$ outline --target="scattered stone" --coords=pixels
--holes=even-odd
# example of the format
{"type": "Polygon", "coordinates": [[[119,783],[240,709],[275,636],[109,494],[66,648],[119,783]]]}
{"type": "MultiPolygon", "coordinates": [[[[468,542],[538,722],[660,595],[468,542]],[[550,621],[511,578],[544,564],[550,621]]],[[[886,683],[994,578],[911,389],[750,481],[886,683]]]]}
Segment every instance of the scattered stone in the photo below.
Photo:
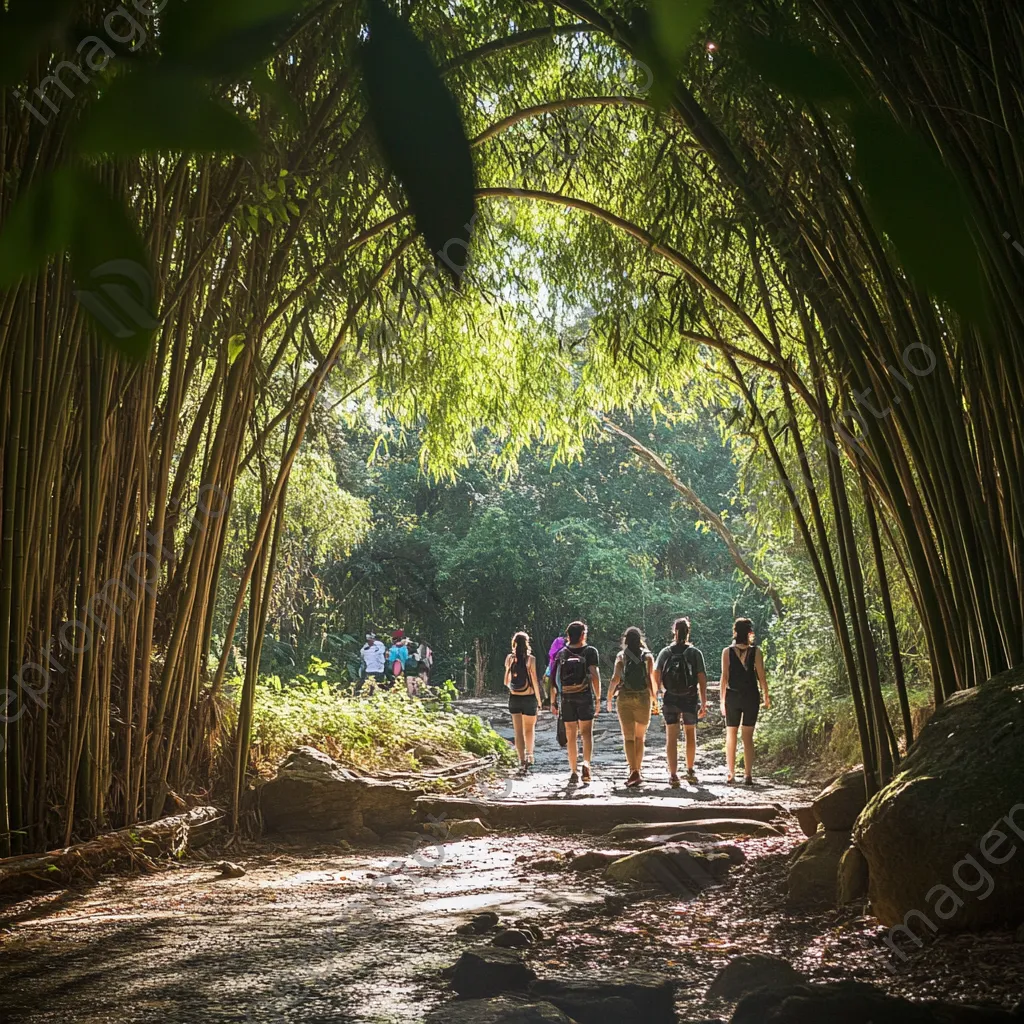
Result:
{"type": "Polygon", "coordinates": [[[533,937],[535,941],[539,943],[543,940],[543,933],[541,928],[535,924],[524,920],[518,920],[514,922],[516,928],[529,932],[533,937]]]}
{"type": "MultiPolygon", "coordinates": [[[[1024,873],[1015,854],[1024,836],[1024,666],[1019,666],[970,689],[957,692],[936,710],[901,763],[899,774],[872,799],[856,824],[853,837],[869,865],[869,894],[873,912],[886,926],[900,925],[911,910],[919,912],[939,931],[1008,927],[1024,920],[1024,873]],[[992,885],[993,898],[980,898],[992,885]]],[[[920,921],[915,927],[930,935],[932,929],[920,921]]]]}
{"type": "Polygon", "coordinates": [[[530,866],[535,870],[542,872],[557,872],[562,871],[566,865],[565,859],[551,857],[553,858],[541,858],[530,861],[530,866]]]}
{"type": "Polygon", "coordinates": [[[794,807],[792,811],[804,835],[810,838],[814,836],[818,830],[819,820],[813,806],[812,805],[794,807]]]}
{"type": "Polygon", "coordinates": [[[760,989],[778,989],[803,984],[806,979],[786,961],[778,957],[754,953],[737,956],[719,971],[708,990],[708,996],[733,1002],[750,993],[760,989]]]}
{"type": "Polygon", "coordinates": [[[657,884],[670,893],[690,898],[722,880],[728,872],[730,865],[729,856],[719,853],[705,853],[678,845],[660,847],[635,853],[615,861],[606,868],[605,876],[614,880],[657,884]]]}
{"type": "Polygon", "coordinates": [[[535,944],[535,937],[531,931],[514,928],[509,928],[500,932],[492,941],[492,945],[501,948],[520,949],[529,947],[535,944]]]}
{"type": "Polygon", "coordinates": [[[483,934],[495,928],[499,923],[499,918],[498,914],[492,911],[485,911],[474,916],[469,923],[475,934],[483,934]]]}
{"type": "Polygon", "coordinates": [[[247,872],[245,868],[238,864],[227,861],[223,861],[216,864],[215,866],[220,872],[219,878],[224,879],[230,879],[239,878],[245,876],[247,872]]]}
{"type": "Polygon", "coordinates": [[[469,936],[474,937],[478,934],[471,923],[464,923],[456,928],[456,934],[463,936],[469,936]]]}
{"type": "Polygon", "coordinates": [[[520,998],[512,995],[502,995],[494,998],[462,1000],[447,1004],[429,1013],[424,1020],[426,1024],[573,1024],[569,1017],[550,1003],[520,998]]]}
{"type": "Polygon", "coordinates": [[[460,996],[473,999],[484,998],[514,991],[525,991],[530,982],[536,979],[534,971],[524,964],[519,954],[511,949],[504,949],[490,946],[472,948],[462,953],[451,971],[451,986],[460,996]]]}
{"type": "Polygon", "coordinates": [[[605,868],[615,860],[620,859],[623,855],[622,851],[590,850],[571,859],[569,866],[573,871],[582,872],[605,868]]]}
{"type": "Polygon", "coordinates": [[[840,906],[867,898],[869,881],[868,864],[862,852],[855,846],[850,846],[843,854],[839,863],[837,883],[837,904],[840,906]]]}
{"type": "Polygon", "coordinates": [[[836,906],[838,870],[841,858],[850,845],[850,836],[848,832],[823,831],[807,841],[806,847],[789,869],[787,904],[791,909],[808,909],[816,907],[832,907],[836,906]]]}
{"type": "Polygon", "coordinates": [[[487,835],[491,832],[480,820],[480,818],[466,820],[427,822],[423,827],[425,832],[443,840],[456,840],[466,838],[479,837],[487,835]]]}
{"type": "Polygon", "coordinates": [[[835,831],[850,831],[866,804],[866,796],[863,769],[858,768],[843,773],[813,801],[812,808],[817,820],[823,824],[826,830],[835,831]]]}
{"type": "Polygon", "coordinates": [[[259,787],[260,813],[268,830],[304,832],[342,829],[347,833],[366,827],[379,831],[389,831],[409,827],[413,819],[415,801],[422,791],[399,785],[361,777],[338,764],[323,752],[307,746],[299,748],[288,755],[278,769],[277,776],[259,787]]]}
{"type": "Polygon", "coordinates": [[[731,1024],[874,1024],[1005,1024],[1019,1018],[1008,1012],[937,1002],[921,1003],[887,995],[869,985],[847,981],[825,985],[805,985],[776,990],[760,990],[744,997],[736,1008],[731,1024]]]}
{"type": "Polygon", "coordinates": [[[617,1024],[673,1024],[676,1020],[674,1005],[674,986],[671,980],[655,975],[627,971],[619,974],[616,981],[545,979],[533,982],[529,987],[530,995],[544,1000],[556,1006],[579,1024],[606,1024],[613,1021],[617,1024]]]}

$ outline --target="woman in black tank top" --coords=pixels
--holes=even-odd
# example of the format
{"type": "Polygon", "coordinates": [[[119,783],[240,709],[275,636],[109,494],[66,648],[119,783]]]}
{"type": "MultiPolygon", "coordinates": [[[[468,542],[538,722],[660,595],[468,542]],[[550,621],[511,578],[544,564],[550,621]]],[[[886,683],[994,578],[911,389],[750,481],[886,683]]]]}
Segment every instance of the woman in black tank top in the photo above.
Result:
{"type": "Polygon", "coordinates": [[[727,783],[734,782],[738,730],[742,730],[744,757],[745,783],[751,786],[754,757],[753,731],[758,717],[762,695],[766,709],[771,706],[761,651],[754,646],[754,627],[749,618],[736,618],[734,626],[734,643],[722,651],[722,670],[720,687],[721,711],[726,723],[727,783]]]}
{"type": "Polygon", "coordinates": [[[536,672],[536,664],[527,632],[519,631],[512,637],[512,652],[506,657],[504,683],[509,691],[509,711],[512,716],[516,747],[521,772],[532,767],[534,756],[534,740],[536,719],[540,700],[540,690],[536,672]]]}

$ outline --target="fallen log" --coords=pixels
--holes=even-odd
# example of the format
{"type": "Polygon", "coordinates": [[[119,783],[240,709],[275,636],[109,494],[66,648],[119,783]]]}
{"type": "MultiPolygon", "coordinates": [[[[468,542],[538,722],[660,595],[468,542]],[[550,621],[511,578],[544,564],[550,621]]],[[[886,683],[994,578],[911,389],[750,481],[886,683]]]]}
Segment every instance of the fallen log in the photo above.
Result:
{"type": "Polygon", "coordinates": [[[586,830],[605,831],[616,824],[638,822],[662,822],[675,823],[713,819],[743,819],[763,823],[781,817],[781,808],[775,805],[740,806],[685,804],[675,802],[643,803],[627,800],[571,800],[493,801],[433,795],[424,795],[417,798],[414,806],[419,820],[437,819],[458,820],[477,818],[492,827],[521,828],[535,828],[550,825],[586,830]]]}
{"type": "Polygon", "coordinates": [[[188,847],[219,829],[224,813],[211,805],[149,823],[136,825],[65,848],[44,853],[18,856],[0,860],[0,896],[19,895],[43,889],[64,888],[76,882],[93,878],[98,874],[129,865],[155,870],[157,858],[180,857],[188,847]]]}

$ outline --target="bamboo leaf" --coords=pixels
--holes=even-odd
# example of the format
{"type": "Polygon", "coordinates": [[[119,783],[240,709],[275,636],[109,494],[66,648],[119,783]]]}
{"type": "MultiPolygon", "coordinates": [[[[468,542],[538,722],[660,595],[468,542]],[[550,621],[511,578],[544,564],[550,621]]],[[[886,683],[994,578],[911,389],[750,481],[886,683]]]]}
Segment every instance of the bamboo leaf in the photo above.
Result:
{"type": "Polygon", "coordinates": [[[134,157],[146,152],[167,151],[237,153],[253,153],[260,145],[254,130],[241,116],[214,98],[202,80],[186,72],[146,67],[117,79],[90,109],[84,121],[79,138],[80,149],[89,154],[134,157]]]}
{"type": "Polygon", "coordinates": [[[172,62],[214,74],[233,74],[245,71],[270,58],[287,32],[296,14],[304,5],[304,0],[208,0],[204,3],[175,3],[165,14],[161,34],[161,43],[165,57],[172,62]]]}
{"type": "Polygon", "coordinates": [[[130,217],[124,202],[116,200],[102,185],[83,173],[75,176],[76,221],[70,248],[77,289],[74,295],[94,321],[105,341],[126,358],[137,362],[145,359],[155,329],[160,325],[155,312],[154,290],[148,255],[138,232],[134,218],[130,217]]]}
{"type": "Polygon", "coordinates": [[[421,235],[458,286],[466,266],[475,212],[475,171],[457,103],[444,84],[422,40],[380,0],[369,0],[369,37],[362,54],[365,83],[371,120],[384,158],[405,189],[421,235]]]}
{"type": "Polygon", "coordinates": [[[856,144],[855,171],[867,194],[870,211],[879,229],[889,237],[910,277],[975,323],[985,317],[985,299],[980,258],[969,226],[971,209],[953,173],[943,164],[937,152],[921,138],[905,131],[890,117],[872,112],[856,113],[851,122],[856,144]]]}
{"type": "Polygon", "coordinates": [[[75,220],[75,177],[69,170],[59,170],[42,179],[18,197],[0,228],[0,287],[10,287],[21,278],[35,273],[42,269],[48,258],[67,249],[73,237],[75,220]]]}

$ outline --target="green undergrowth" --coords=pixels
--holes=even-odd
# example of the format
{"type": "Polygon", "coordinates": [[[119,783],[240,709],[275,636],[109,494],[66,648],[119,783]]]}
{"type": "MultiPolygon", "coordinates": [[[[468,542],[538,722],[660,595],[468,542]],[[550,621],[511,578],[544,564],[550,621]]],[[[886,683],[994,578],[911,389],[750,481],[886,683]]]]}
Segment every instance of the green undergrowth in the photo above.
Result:
{"type": "Polygon", "coordinates": [[[340,762],[364,769],[416,770],[422,766],[421,758],[431,755],[444,763],[455,762],[469,755],[483,756],[496,755],[502,763],[514,762],[514,753],[508,743],[479,718],[454,711],[443,687],[440,696],[429,700],[411,699],[404,693],[388,692],[356,697],[324,681],[308,681],[295,685],[283,684],[274,676],[259,682],[254,707],[253,738],[254,758],[261,771],[271,771],[289,751],[304,745],[316,747],[340,762]]]}

